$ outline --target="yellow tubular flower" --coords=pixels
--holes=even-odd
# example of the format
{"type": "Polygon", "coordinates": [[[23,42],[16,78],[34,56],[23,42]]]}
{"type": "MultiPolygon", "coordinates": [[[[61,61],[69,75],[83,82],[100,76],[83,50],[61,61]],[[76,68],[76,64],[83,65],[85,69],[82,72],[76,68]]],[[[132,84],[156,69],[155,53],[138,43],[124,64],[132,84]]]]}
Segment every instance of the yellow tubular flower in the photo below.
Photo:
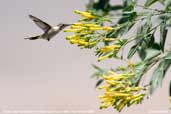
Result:
{"type": "Polygon", "coordinates": [[[99,51],[104,52],[109,52],[114,50],[118,51],[121,47],[120,45],[113,45],[109,46],[106,46],[104,47],[99,51]]]}
{"type": "Polygon", "coordinates": [[[108,58],[110,56],[107,55],[105,56],[100,57],[99,56],[98,61],[101,61],[108,58]]]}
{"type": "Polygon", "coordinates": [[[111,85],[116,85],[117,83],[115,81],[111,80],[106,80],[107,83],[111,85]]]}
{"type": "Polygon", "coordinates": [[[132,95],[128,93],[123,93],[115,91],[111,92],[106,92],[106,94],[114,97],[127,97],[132,95]]]}
{"type": "Polygon", "coordinates": [[[110,102],[107,102],[103,103],[100,107],[100,109],[106,108],[110,106],[111,105],[113,104],[110,102]]]}
{"type": "Polygon", "coordinates": [[[98,88],[99,89],[107,89],[111,86],[109,85],[103,85],[98,88]]]}
{"type": "Polygon", "coordinates": [[[79,40],[71,39],[70,42],[72,44],[76,44],[78,41],[79,40]]]}
{"type": "Polygon", "coordinates": [[[79,14],[84,17],[91,19],[93,19],[97,17],[88,12],[82,12],[78,10],[73,11],[77,14],[79,14]]]}
{"type": "Polygon", "coordinates": [[[129,77],[124,76],[121,74],[112,74],[114,75],[102,76],[105,80],[109,80],[114,81],[122,79],[127,79],[129,77]]]}
{"type": "Polygon", "coordinates": [[[73,35],[71,36],[67,36],[66,38],[67,40],[74,39],[79,39],[79,36],[77,35],[73,35]]]}
{"type": "Polygon", "coordinates": [[[82,45],[87,46],[88,44],[89,43],[83,40],[79,40],[78,43],[78,45],[82,45]]]}
{"type": "Polygon", "coordinates": [[[118,73],[115,72],[110,70],[111,71],[108,71],[109,76],[110,75],[114,75],[118,73]]]}
{"type": "Polygon", "coordinates": [[[109,97],[110,98],[105,98],[100,101],[103,102],[108,102],[109,103],[110,102],[112,106],[113,98],[109,97]]]}
{"type": "Polygon", "coordinates": [[[83,26],[85,24],[83,23],[74,23],[73,25],[79,26],[83,26]]]}
{"type": "Polygon", "coordinates": [[[144,97],[144,94],[138,94],[140,95],[136,95],[136,97],[132,99],[131,98],[131,102],[130,100],[131,104],[135,104],[133,103],[138,104],[140,100],[141,101],[144,97]]]}
{"type": "Polygon", "coordinates": [[[81,35],[86,35],[94,33],[92,32],[86,31],[82,31],[78,34],[81,35]]]}
{"type": "Polygon", "coordinates": [[[136,94],[138,95],[133,95],[129,98],[133,99],[131,100],[136,99],[142,96],[142,94],[136,94]]]}
{"type": "Polygon", "coordinates": [[[76,25],[72,25],[71,28],[72,29],[86,29],[86,27],[76,25]]]}
{"type": "Polygon", "coordinates": [[[84,17],[92,19],[96,18],[97,17],[90,14],[87,14],[86,12],[84,13],[80,14],[84,17]]]}
{"type": "Polygon", "coordinates": [[[84,26],[91,27],[102,27],[100,25],[93,23],[85,23],[84,26]]]}
{"type": "Polygon", "coordinates": [[[64,32],[79,32],[81,30],[79,29],[68,29],[64,30],[64,32]]]}
{"type": "Polygon", "coordinates": [[[101,27],[90,27],[89,29],[90,31],[103,30],[103,28],[101,27]]]}
{"type": "Polygon", "coordinates": [[[96,45],[97,43],[97,41],[93,41],[88,43],[90,44],[88,45],[96,45]]]}
{"type": "Polygon", "coordinates": [[[102,99],[107,97],[104,95],[100,95],[99,94],[98,98],[102,99]]]}
{"type": "Polygon", "coordinates": [[[131,90],[129,91],[137,91],[145,89],[144,87],[133,87],[129,89],[131,90]]]}
{"type": "Polygon", "coordinates": [[[88,27],[102,27],[100,25],[93,23],[74,23],[73,25],[77,26],[88,27]]]}
{"type": "Polygon", "coordinates": [[[114,29],[115,28],[109,27],[103,27],[103,31],[104,30],[110,31],[114,29]]]}
{"type": "Polygon", "coordinates": [[[116,106],[116,107],[119,112],[122,110],[127,103],[129,101],[123,100],[116,106]]]}
{"type": "Polygon", "coordinates": [[[98,61],[101,61],[108,58],[113,55],[113,53],[109,53],[109,54],[102,56],[98,58],[98,61]]]}
{"type": "Polygon", "coordinates": [[[105,38],[104,41],[115,41],[117,39],[115,38],[105,38]]]}

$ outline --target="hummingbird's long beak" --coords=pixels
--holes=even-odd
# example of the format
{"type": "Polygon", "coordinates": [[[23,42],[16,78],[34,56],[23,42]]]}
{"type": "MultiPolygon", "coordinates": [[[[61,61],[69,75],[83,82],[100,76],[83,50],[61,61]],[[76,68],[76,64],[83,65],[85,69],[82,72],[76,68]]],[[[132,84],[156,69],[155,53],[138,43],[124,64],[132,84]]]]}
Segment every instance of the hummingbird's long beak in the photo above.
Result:
{"type": "Polygon", "coordinates": [[[70,26],[74,24],[72,24],[63,24],[66,26],[70,26]]]}

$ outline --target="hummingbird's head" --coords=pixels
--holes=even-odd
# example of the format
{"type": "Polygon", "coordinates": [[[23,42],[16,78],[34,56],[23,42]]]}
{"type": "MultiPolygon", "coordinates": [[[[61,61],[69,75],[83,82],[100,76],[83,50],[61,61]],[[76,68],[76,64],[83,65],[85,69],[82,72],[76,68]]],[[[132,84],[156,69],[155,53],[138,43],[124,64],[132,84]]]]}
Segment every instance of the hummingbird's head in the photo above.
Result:
{"type": "Polygon", "coordinates": [[[61,23],[56,26],[60,27],[62,29],[68,26],[73,25],[71,24],[67,24],[61,23]]]}

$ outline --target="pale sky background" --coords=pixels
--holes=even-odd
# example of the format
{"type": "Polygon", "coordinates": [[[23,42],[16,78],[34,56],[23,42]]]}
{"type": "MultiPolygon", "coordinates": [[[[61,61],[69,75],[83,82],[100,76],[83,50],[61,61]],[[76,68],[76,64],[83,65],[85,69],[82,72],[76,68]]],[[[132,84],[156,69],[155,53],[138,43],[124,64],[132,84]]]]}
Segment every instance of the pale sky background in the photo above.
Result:
{"type": "MultiPolygon", "coordinates": [[[[66,34],[62,32],[49,42],[42,40],[31,41],[25,40],[23,38],[36,35],[42,32],[28,17],[28,13],[34,15],[42,19],[52,25],[56,25],[60,22],[64,22],[68,23],[76,22],[79,16],[73,14],[74,9],[84,10],[87,0],[1,0],[0,7],[0,33],[1,37],[0,48],[0,114],[7,113],[4,111],[17,110],[29,110],[36,111],[34,110],[59,111],[67,110],[69,111],[73,110],[78,111],[82,110],[93,111],[93,114],[115,114],[119,113],[111,108],[103,110],[99,110],[100,103],[97,97],[101,92],[95,89],[94,86],[96,81],[90,77],[94,70],[91,66],[92,63],[98,63],[93,51],[89,50],[81,50],[75,46],[71,45],[65,39],[66,34]]],[[[162,88],[157,91],[149,100],[145,100],[142,105],[134,106],[124,110],[121,114],[150,114],[150,111],[164,111],[166,114],[169,107],[168,96],[168,86],[170,71],[169,71],[165,80],[162,88]]],[[[111,66],[111,60],[100,63],[106,67],[110,64],[111,66]]],[[[113,0],[113,3],[117,3],[121,0],[113,0]]],[[[162,112],[162,113],[158,112],[158,114],[165,114],[162,112]]],[[[37,112],[32,114],[38,114],[37,112]]]]}

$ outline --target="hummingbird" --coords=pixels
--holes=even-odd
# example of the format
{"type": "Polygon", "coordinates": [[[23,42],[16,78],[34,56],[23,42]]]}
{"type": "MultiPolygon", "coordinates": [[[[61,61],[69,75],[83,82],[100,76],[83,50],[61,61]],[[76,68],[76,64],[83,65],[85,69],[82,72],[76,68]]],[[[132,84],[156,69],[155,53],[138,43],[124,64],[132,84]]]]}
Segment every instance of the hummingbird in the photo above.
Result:
{"type": "Polygon", "coordinates": [[[56,26],[52,26],[38,18],[32,15],[29,15],[29,16],[37,26],[43,30],[45,32],[43,34],[32,37],[26,38],[25,39],[33,40],[42,39],[49,41],[57,34],[61,31],[66,27],[71,25],[73,24],[68,24],[60,23],[56,26]]]}

